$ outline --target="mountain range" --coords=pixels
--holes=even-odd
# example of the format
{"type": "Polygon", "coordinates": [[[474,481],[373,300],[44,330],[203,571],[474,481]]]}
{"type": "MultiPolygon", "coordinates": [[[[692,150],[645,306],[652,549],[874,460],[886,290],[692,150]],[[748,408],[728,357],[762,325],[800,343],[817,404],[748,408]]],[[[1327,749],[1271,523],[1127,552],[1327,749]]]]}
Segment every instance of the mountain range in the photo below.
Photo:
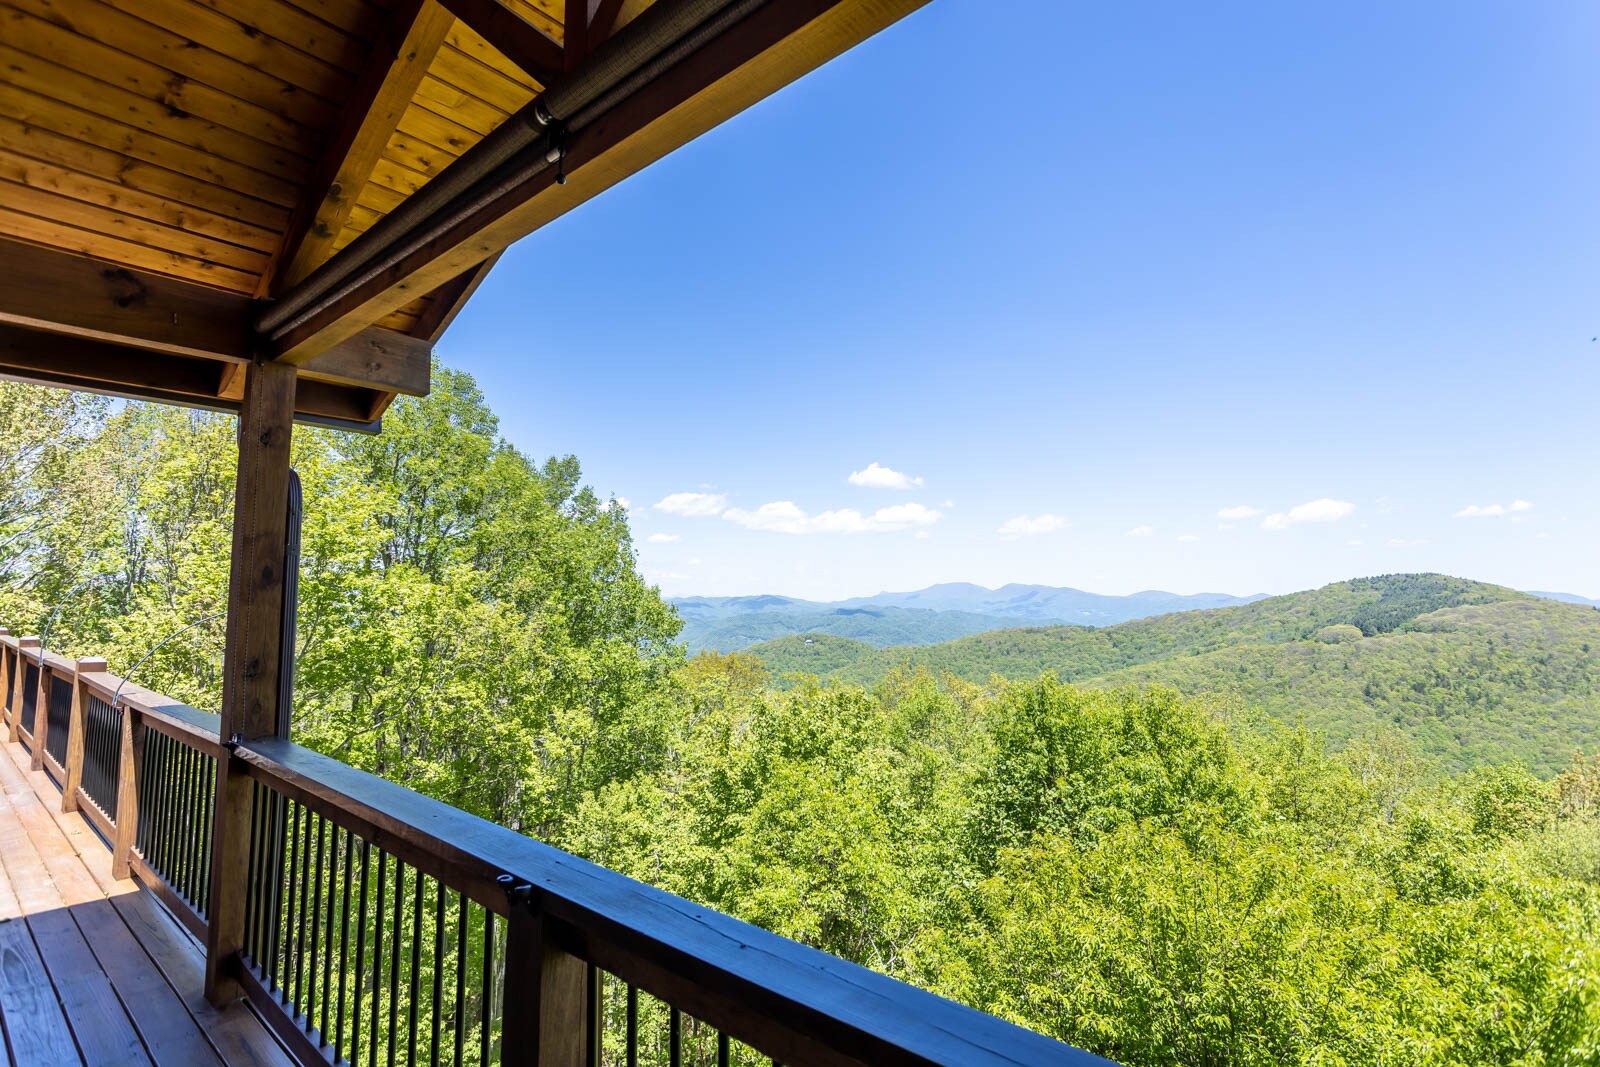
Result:
{"type": "MultiPolygon", "coordinates": [[[[671,601],[685,623],[681,636],[691,654],[702,651],[732,652],[789,635],[825,635],[844,637],[878,648],[906,645],[929,645],[990,631],[1025,626],[1065,625],[1103,627],[1173,613],[1245,605],[1265,599],[1265,594],[1240,596],[1218,593],[1183,595],[1152,589],[1123,596],[1096,594],[1069,587],[1012,584],[992,589],[969,583],[945,583],[910,592],[888,592],[826,603],[775,595],[676,598],[671,601]]],[[[1600,606],[1600,602],[1567,593],[1535,592],[1529,595],[1583,606],[1600,606]]]]}
{"type": "Polygon", "coordinates": [[[882,648],[829,634],[793,635],[749,647],[783,685],[810,676],[872,686],[899,669],[923,670],[984,685],[994,676],[1023,680],[1051,670],[1065,680],[1094,687],[1158,684],[1241,711],[1313,727],[1337,744],[1380,727],[1399,729],[1426,756],[1453,770],[1515,758],[1546,775],[1565,767],[1578,747],[1592,753],[1600,743],[1600,605],[1566,601],[1445,575],[1409,574],[1359,579],[1240,605],[1162,615],[1102,627],[1054,626],[999,629],[931,645],[882,648]]]}
{"type": "Polygon", "coordinates": [[[968,583],[946,583],[911,592],[888,592],[827,603],[773,595],[675,598],[671,601],[684,621],[682,637],[691,653],[705,650],[730,652],[789,634],[821,634],[848,637],[875,647],[930,644],[991,630],[1022,625],[1104,626],[1168,613],[1245,604],[1261,599],[1265,594],[1241,597],[1215,593],[1182,595],[1152,589],[1124,596],[1095,594],[1068,587],[1013,584],[991,589],[968,583]]]}

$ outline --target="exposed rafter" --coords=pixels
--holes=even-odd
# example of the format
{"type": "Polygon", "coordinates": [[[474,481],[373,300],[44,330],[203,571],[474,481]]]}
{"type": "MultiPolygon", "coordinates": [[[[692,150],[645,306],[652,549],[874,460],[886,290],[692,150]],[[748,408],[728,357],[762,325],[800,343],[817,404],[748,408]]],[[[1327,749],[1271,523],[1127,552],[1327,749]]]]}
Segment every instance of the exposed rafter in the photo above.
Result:
{"type": "Polygon", "coordinates": [[[428,308],[420,318],[412,331],[413,336],[436,343],[499,259],[497,255],[460,274],[431,294],[428,308]]]}
{"type": "Polygon", "coordinates": [[[330,256],[362,189],[369,181],[402,116],[455,21],[455,16],[435,0],[406,0],[396,11],[391,33],[375,42],[343,123],[326,150],[291,223],[289,237],[275,270],[262,280],[276,290],[297,283],[330,256]]]}
{"type": "Polygon", "coordinates": [[[587,38],[587,47],[592,50],[610,36],[619,15],[624,5],[624,0],[591,0],[592,12],[589,23],[587,38]]]}
{"type": "Polygon", "coordinates": [[[540,29],[496,0],[441,0],[453,14],[529,75],[542,85],[549,85],[566,69],[562,45],[549,37],[540,29]]]}

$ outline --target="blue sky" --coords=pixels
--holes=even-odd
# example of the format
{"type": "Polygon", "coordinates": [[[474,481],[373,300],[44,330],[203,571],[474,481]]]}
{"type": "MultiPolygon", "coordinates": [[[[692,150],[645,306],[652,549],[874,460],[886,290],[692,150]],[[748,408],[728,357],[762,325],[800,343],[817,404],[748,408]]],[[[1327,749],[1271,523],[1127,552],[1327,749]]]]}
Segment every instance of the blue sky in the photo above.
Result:
{"type": "Polygon", "coordinates": [[[597,490],[628,500],[643,570],[669,594],[782,593],[828,599],[948,581],[1065,583],[1097,591],[1282,592],[1358,575],[1422,569],[1600,597],[1600,270],[1600,7],[1589,3],[1060,3],[1055,0],[936,0],[907,20],[514,247],[440,344],[444,359],[477,375],[512,442],[533,455],[576,453],[597,490]]]}

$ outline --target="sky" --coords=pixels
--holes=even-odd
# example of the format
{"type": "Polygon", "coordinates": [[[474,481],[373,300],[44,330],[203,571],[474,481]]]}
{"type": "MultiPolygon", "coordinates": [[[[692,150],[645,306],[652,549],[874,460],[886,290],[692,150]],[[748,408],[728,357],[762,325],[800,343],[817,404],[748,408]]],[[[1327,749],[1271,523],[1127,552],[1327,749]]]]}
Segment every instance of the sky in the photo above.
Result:
{"type": "Polygon", "coordinates": [[[1369,574],[1435,570],[1522,588],[1600,595],[1600,4],[1568,2],[1061,3],[1057,0],[935,0],[907,19],[526,239],[507,253],[439,345],[442,359],[477,376],[510,442],[531,455],[576,454],[596,491],[627,503],[642,571],[668,595],[773,593],[827,600],[954,581],[1069,585],[1097,592],[1285,592],[1369,574]]]}

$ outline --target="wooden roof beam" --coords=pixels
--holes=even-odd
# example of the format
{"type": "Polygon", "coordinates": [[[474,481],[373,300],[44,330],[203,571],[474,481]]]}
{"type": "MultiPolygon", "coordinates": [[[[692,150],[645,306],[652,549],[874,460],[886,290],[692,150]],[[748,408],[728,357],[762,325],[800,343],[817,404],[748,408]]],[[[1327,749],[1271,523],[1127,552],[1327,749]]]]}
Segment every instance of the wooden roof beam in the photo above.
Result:
{"type": "MultiPolygon", "coordinates": [[[[164,276],[113,266],[84,257],[0,239],[0,261],[7,263],[7,284],[0,287],[0,323],[53,338],[55,364],[67,378],[96,379],[96,370],[115,367],[103,358],[108,350],[71,341],[102,342],[131,364],[124,374],[108,373],[98,379],[106,389],[138,385],[147,388],[173,388],[141,380],[140,361],[172,370],[188,385],[178,391],[194,393],[196,367],[216,366],[208,372],[227,385],[226,365],[241,365],[251,359],[250,324],[256,302],[243,296],[164,276]],[[162,354],[183,359],[178,363],[160,361],[162,354]]],[[[415,337],[371,326],[299,365],[301,375],[335,385],[426,396],[430,384],[432,337],[415,337]]]]}
{"type": "Polygon", "coordinates": [[[288,227],[286,244],[274,269],[263,278],[262,289],[281,290],[299,282],[334,253],[334,243],[344,228],[360,194],[367,185],[399,123],[455,21],[455,15],[434,0],[409,0],[396,11],[391,34],[376,41],[345,113],[346,119],[331,141],[288,227]]]}
{"type": "MultiPolygon", "coordinates": [[[[72,389],[237,413],[241,398],[224,394],[244,377],[230,372],[243,365],[158,352],[87,337],[57,334],[0,323],[0,376],[72,389]]],[[[308,378],[302,370],[297,396],[295,416],[298,421],[370,432],[377,429],[376,420],[394,394],[375,389],[308,378]]]]}
{"type": "Polygon", "coordinates": [[[440,0],[452,13],[514,64],[543,86],[549,86],[566,69],[563,46],[549,37],[539,28],[496,0],[440,0]]]}
{"type": "Polygon", "coordinates": [[[506,249],[509,245],[717,125],[921,6],[927,0],[768,0],[765,4],[603,115],[568,135],[564,165],[566,184],[556,185],[556,167],[531,172],[525,181],[499,188],[495,195],[368,279],[344,288],[276,341],[277,357],[298,364],[506,249]]]}

